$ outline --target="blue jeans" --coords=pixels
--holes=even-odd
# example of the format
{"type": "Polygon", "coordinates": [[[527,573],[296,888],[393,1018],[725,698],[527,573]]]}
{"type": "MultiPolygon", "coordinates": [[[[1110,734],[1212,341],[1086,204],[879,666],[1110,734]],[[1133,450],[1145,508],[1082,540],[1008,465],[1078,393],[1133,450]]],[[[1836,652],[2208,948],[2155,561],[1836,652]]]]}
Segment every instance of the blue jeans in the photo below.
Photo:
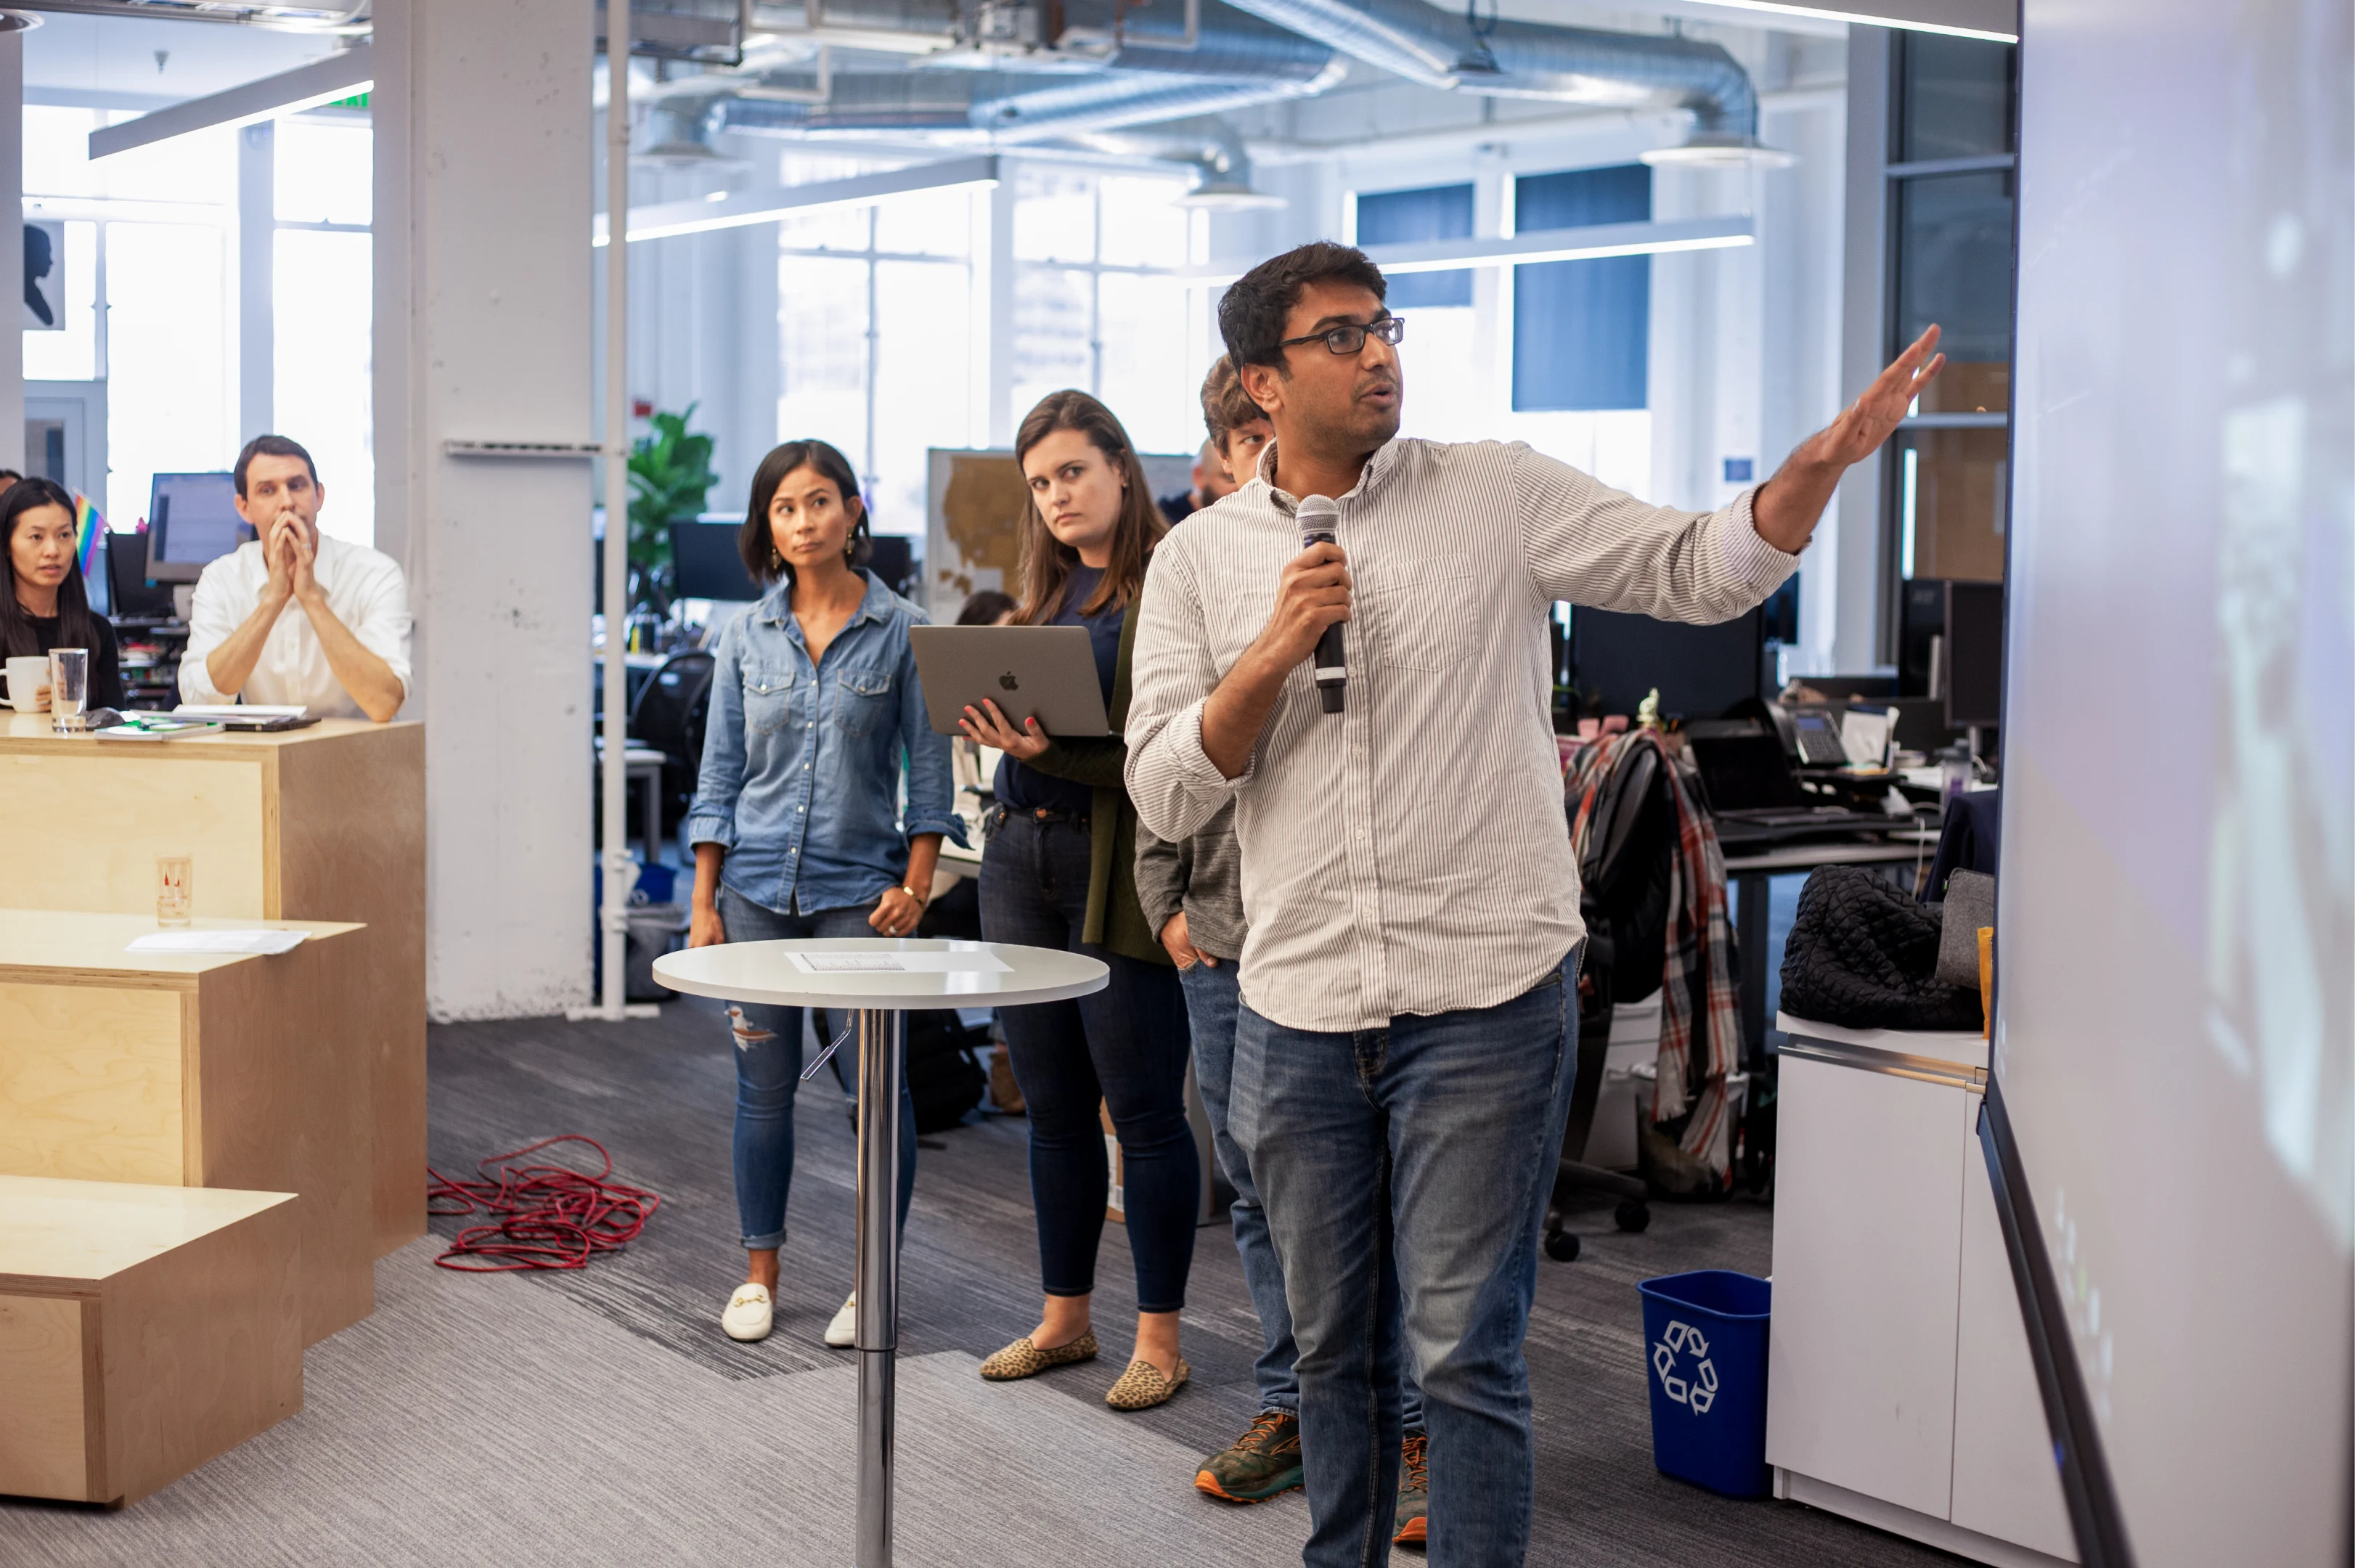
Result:
{"type": "Polygon", "coordinates": [[[1076,952],[1103,960],[1112,971],[1106,989],[1074,1000],[1005,1008],[999,1013],[1013,1072],[1028,1110],[1031,1180],[1045,1295],[1069,1296],[1092,1294],[1110,1174],[1098,1106],[1111,1115],[1124,1160],[1125,1222],[1135,1270],[1138,1310],[1157,1313],[1182,1309],[1194,1244],[1200,1167],[1183,1101],[1188,1047],[1185,1002],[1173,967],[1133,959],[1082,941],[1092,857],[1086,826],[1008,814],[986,847],[979,883],[983,932],[987,940],[1076,952]]]}
{"type": "Polygon", "coordinates": [[[1231,1125],[1263,1199],[1294,1321],[1311,1535],[1302,1558],[1312,1568],[1377,1568],[1388,1561],[1401,1429],[1397,1388],[1401,1340],[1423,1394],[1430,1468],[1429,1561],[1433,1568],[1521,1564],[1528,1550],[1534,1488],[1534,1449],[1523,1341],[1534,1291],[1538,1237],[1557,1164],[1575,1073],[1575,950],[1554,975],[1523,996],[1491,1008],[1392,1019],[1387,1029],[1334,1034],[1285,1029],[1243,1006],[1237,1029],[1231,1125]]]}
{"type": "MultiPolygon", "coordinates": [[[[738,1085],[731,1158],[744,1247],[751,1251],[779,1248],[785,1241],[785,1211],[794,1159],[794,1107],[803,1063],[803,1008],[773,1005],[730,1004],[738,1085]]],[[[856,906],[792,915],[770,910],[722,885],[717,901],[730,942],[873,936],[867,919],[872,906],[856,906]]],[[[917,1133],[903,1076],[897,1201],[898,1223],[904,1233],[914,1177],[917,1133]]],[[[816,1024],[824,1045],[848,1021],[821,1011],[816,1024]]],[[[855,1056],[855,1040],[843,1047],[855,1056]]]]}
{"type": "MultiPolygon", "coordinates": [[[[1240,1000],[1238,962],[1224,958],[1214,967],[1203,963],[1180,972],[1191,1029],[1197,1083],[1211,1125],[1214,1152],[1237,1195],[1231,1208],[1231,1225],[1248,1292],[1263,1328],[1264,1347],[1253,1368],[1260,1409],[1298,1414],[1300,1405],[1292,1318],[1285,1297],[1284,1272],[1271,1240],[1267,1219],[1248,1164],[1229,1129],[1231,1087],[1240,1000]]],[[[1411,1433],[1423,1427],[1421,1392],[1410,1376],[1401,1386],[1401,1428],[1411,1433]]]]}

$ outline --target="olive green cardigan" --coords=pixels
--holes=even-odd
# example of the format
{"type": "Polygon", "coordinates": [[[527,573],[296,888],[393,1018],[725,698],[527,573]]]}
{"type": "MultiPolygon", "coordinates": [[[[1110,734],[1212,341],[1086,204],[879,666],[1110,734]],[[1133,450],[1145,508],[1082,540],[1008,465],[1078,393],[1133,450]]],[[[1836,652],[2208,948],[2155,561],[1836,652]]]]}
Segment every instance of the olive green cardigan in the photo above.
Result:
{"type": "Polygon", "coordinates": [[[1167,965],[1172,962],[1143,913],[1135,876],[1138,820],[1124,783],[1126,751],[1123,731],[1130,702],[1133,655],[1139,617],[1134,601],[1124,614],[1108,710],[1109,735],[1103,738],[1050,740],[1046,751],[1023,765],[1093,789],[1091,815],[1092,864],[1083,939],[1131,958],[1167,965]]]}

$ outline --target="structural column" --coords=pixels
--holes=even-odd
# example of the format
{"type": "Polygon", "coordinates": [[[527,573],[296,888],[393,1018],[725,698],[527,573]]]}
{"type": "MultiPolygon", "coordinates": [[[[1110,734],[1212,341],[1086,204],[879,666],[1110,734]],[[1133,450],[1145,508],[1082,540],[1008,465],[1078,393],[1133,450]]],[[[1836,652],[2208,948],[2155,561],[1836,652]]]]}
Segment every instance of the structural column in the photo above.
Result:
{"type": "Polygon", "coordinates": [[[447,442],[586,443],[596,437],[591,368],[592,0],[376,0],[375,393],[378,545],[405,565],[417,624],[409,716],[427,722],[429,1008],[441,1019],[554,1013],[587,998],[591,949],[591,464],[580,460],[452,457],[447,442]]]}
{"type": "MultiPolygon", "coordinates": [[[[22,31],[0,32],[0,210],[10,211],[21,229],[23,207],[23,41],[22,31]]],[[[0,332],[0,465],[20,472],[25,469],[25,381],[22,331],[0,332]]],[[[12,302],[7,308],[20,325],[25,313],[18,302],[24,293],[22,240],[13,238],[0,247],[0,298],[12,302]]],[[[102,483],[94,486],[102,494],[102,483]]]]}
{"type": "Polygon", "coordinates": [[[267,121],[243,127],[238,134],[240,443],[274,430],[274,357],[275,122],[267,121]]]}

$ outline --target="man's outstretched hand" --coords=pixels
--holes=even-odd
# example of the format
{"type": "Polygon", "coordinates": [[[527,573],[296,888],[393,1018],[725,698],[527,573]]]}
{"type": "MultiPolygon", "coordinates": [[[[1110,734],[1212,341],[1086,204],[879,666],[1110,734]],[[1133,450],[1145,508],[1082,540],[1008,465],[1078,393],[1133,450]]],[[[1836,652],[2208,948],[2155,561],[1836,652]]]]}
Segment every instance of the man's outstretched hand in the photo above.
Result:
{"type": "Polygon", "coordinates": [[[1846,466],[1853,465],[1876,451],[1897,428],[1923,389],[1938,375],[1946,359],[1935,350],[1943,330],[1934,324],[1878,377],[1871,386],[1816,439],[1823,445],[1823,459],[1846,466]]]}
{"type": "Polygon", "coordinates": [[[1795,554],[1803,549],[1846,469],[1871,455],[1891,437],[1921,392],[1944,368],[1945,357],[1936,350],[1942,329],[1934,324],[1886,368],[1833,423],[1801,445],[1753,498],[1753,520],[1759,537],[1780,550],[1795,554]]]}

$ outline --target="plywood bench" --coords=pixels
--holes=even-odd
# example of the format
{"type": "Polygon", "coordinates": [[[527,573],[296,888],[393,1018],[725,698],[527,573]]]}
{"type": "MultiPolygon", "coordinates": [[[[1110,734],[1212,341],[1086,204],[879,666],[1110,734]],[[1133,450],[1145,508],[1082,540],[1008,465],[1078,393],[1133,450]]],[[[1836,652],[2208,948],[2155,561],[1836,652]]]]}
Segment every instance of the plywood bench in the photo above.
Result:
{"type": "Polygon", "coordinates": [[[117,1504],[138,1500],[302,1408],[299,1200],[291,1194],[0,1176],[0,1494],[117,1504]]]}
{"type": "Polygon", "coordinates": [[[304,928],[309,940],[282,956],[130,954],[129,941],[156,928],[153,916],[0,910],[0,1174],[299,1193],[303,1200],[302,1331],[308,1345],[365,1317],[373,1309],[369,991],[356,974],[369,954],[356,926],[311,922],[199,921],[197,926],[282,925],[304,928]]]}
{"type": "Polygon", "coordinates": [[[346,984],[365,997],[359,1015],[370,1042],[374,1253],[384,1255],[426,1230],[424,746],[421,725],[331,720],[292,732],[221,734],[159,744],[56,736],[48,715],[19,715],[0,708],[0,796],[27,829],[11,840],[0,902],[16,908],[153,914],[158,855],[192,855],[194,912],[227,921],[295,920],[363,923],[368,930],[353,944],[366,950],[346,984]]]}

